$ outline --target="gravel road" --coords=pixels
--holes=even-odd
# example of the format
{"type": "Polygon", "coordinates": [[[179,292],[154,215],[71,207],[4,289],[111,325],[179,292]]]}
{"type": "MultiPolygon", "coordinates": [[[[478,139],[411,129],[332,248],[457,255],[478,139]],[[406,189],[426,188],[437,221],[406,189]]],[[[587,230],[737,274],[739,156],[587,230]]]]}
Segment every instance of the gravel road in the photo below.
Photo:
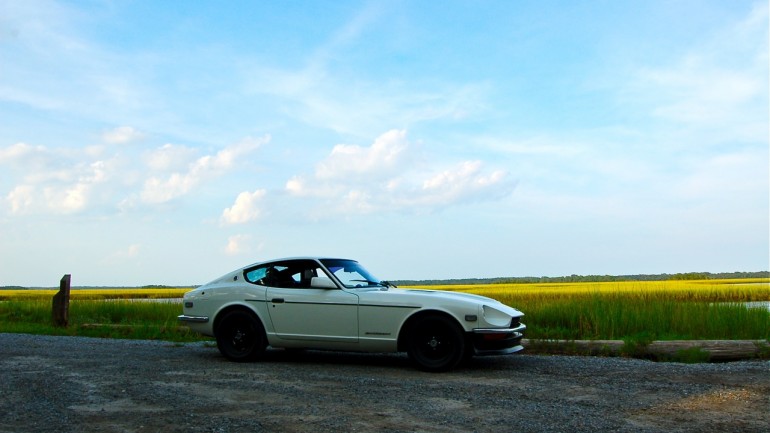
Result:
{"type": "Polygon", "coordinates": [[[770,421],[770,362],[762,361],[688,365],[618,358],[518,355],[474,359],[467,367],[445,374],[422,373],[412,368],[405,355],[268,350],[264,361],[241,365],[224,360],[211,344],[176,344],[163,342],[0,334],[0,432],[328,432],[367,431],[392,432],[498,432],[502,431],[545,432],[675,432],[680,431],[767,432],[770,421]]]}

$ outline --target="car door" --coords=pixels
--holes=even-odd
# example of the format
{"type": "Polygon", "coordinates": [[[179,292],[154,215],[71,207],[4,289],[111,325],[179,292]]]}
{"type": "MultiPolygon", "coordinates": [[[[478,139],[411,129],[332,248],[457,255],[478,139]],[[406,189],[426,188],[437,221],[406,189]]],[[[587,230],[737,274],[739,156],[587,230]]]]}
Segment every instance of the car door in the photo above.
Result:
{"type": "Polygon", "coordinates": [[[311,287],[311,277],[327,277],[319,264],[312,260],[295,260],[276,263],[272,270],[268,269],[266,280],[266,299],[270,318],[276,334],[280,339],[303,340],[321,342],[345,342],[356,343],[358,339],[358,295],[338,289],[318,288],[311,287]]]}

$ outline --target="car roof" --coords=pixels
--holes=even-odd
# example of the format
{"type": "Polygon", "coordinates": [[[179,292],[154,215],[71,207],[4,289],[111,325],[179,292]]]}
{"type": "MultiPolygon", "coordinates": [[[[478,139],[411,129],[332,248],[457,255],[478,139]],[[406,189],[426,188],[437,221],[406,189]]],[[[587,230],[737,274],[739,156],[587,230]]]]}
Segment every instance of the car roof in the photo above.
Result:
{"type": "Polygon", "coordinates": [[[246,266],[243,268],[248,268],[260,265],[269,263],[286,261],[303,260],[313,260],[317,261],[324,260],[344,260],[357,262],[356,260],[344,258],[335,257],[319,256],[296,256],[294,257],[288,257],[278,258],[262,261],[256,262],[246,266]]]}

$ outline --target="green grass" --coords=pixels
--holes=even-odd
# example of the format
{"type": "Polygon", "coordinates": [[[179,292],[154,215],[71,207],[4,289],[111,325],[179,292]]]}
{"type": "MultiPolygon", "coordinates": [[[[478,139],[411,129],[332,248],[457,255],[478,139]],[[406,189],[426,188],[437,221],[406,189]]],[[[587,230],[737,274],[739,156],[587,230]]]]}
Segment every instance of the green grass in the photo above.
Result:
{"type": "Polygon", "coordinates": [[[95,301],[71,301],[69,308],[69,326],[65,328],[53,326],[51,314],[51,302],[47,300],[13,300],[0,303],[0,332],[54,335],[70,335],[111,338],[147,339],[181,342],[209,340],[191,332],[188,328],[179,325],[177,317],[181,312],[181,305],[171,303],[141,302],[121,300],[95,301]]]}
{"type": "MultiPolygon", "coordinates": [[[[748,280],[631,282],[595,283],[501,284],[430,287],[463,292],[471,292],[495,298],[524,312],[528,339],[585,340],[625,340],[631,345],[656,340],[770,340],[770,311],[766,308],[747,308],[743,301],[770,301],[770,281],[766,279],[748,280]]],[[[69,312],[70,324],[67,328],[53,327],[51,315],[51,291],[26,290],[3,291],[6,301],[0,301],[0,332],[17,332],[41,334],[168,340],[182,342],[208,339],[191,333],[187,327],[180,326],[176,318],[181,312],[181,306],[175,303],[131,301],[123,299],[132,291],[122,290],[73,291],[69,312]],[[120,299],[104,300],[104,295],[120,299]]],[[[140,289],[140,296],[181,297],[186,289],[167,289],[163,291],[140,289]]],[[[682,355],[698,358],[697,353],[682,355]]]]}
{"type": "Polygon", "coordinates": [[[565,339],[570,340],[613,339],[617,340],[647,338],[651,340],[714,339],[761,339],[770,340],[770,311],[766,308],[748,308],[744,302],[757,301],[770,301],[770,279],[744,279],[738,280],[645,281],[468,285],[432,286],[425,288],[474,293],[494,298],[525,313],[524,321],[528,326],[527,337],[537,339],[565,339]]]}
{"type": "Polygon", "coordinates": [[[527,334],[528,338],[552,339],[621,339],[645,335],[651,340],[683,340],[716,339],[734,340],[745,339],[770,339],[770,312],[765,308],[749,308],[739,303],[684,302],[665,300],[642,302],[632,299],[616,299],[598,296],[590,299],[566,299],[547,302],[530,302],[521,299],[515,306],[526,313],[527,334]]]}

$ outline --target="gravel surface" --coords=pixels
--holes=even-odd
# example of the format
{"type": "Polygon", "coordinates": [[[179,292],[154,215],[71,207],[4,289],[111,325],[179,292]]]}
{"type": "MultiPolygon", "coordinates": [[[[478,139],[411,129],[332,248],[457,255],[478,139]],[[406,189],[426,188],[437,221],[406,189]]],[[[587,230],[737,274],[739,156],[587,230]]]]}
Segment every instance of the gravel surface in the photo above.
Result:
{"type": "Polygon", "coordinates": [[[239,364],[226,361],[210,343],[178,344],[163,342],[0,334],[0,432],[330,432],[365,431],[396,432],[497,432],[501,431],[574,432],[675,432],[680,431],[767,432],[770,421],[770,362],[760,361],[689,365],[618,358],[518,355],[473,359],[469,365],[450,373],[432,374],[414,370],[405,355],[269,350],[262,362],[239,364]]]}

